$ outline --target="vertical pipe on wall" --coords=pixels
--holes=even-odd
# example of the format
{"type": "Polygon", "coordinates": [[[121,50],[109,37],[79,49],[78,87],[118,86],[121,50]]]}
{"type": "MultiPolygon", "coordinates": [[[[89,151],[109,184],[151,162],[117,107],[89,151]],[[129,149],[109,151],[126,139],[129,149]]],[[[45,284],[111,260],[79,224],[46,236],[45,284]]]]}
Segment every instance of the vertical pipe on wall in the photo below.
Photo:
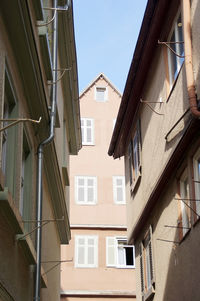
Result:
{"type": "MultiPolygon", "coordinates": [[[[56,73],[57,65],[57,39],[58,41],[57,30],[58,24],[57,11],[55,17],[53,24],[53,70],[55,70],[53,73],[53,82],[56,83],[52,85],[51,96],[51,107],[50,124],[50,128],[49,137],[39,144],[38,149],[38,155],[37,178],[37,217],[36,215],[37,222],[36,245],[36,249],[37,257],[36,261],[35,284],[35,296],[34,301],[40,301],[41,276],[41,264],[42,230],[42,199],[43,195],[42,188],[42,181],[43,159],[43,153],[44,147],[52,141],[54,137],[54,131],[56,115],[57,97],[57,71],[56,73]]],[[[58,7],[57,6],[57,0],[54,0],[54,8],[58,7]]]]}
{"type": "Polygon", "coordinates": [[[195,88],[195,84],[193,71],[192,52],[192,47],[191,26],[191,13],[190,0],[182,0],[183,21],[184,41],[185,62],[186,77],[188,94],[191,113],[194,115],[192,116],[199,118],[200,116],[200,111],[198,111],[197,100],[197,98],[195,88]]]}
{"type": "MultiPolygon", "coordinates": [[[[53,74],[53,83],[51,91],[51,105],[50,122],[49,137],[39,144],[38,149],[38,154],[37,177],[37,196],[36,194],[37,200],[36,199],[37,210],[36,217],[37,221],[36,244],[36,248],[37,256],[36,261],[35,284],[34,301],[40,301],[41,277],[41,261],[42,239],[42,206],[43,200],[42,181],[43,159],[43,153],[44,147],[53,141],[54,137],[55,122],[56,118],[57,98],[57,63],[58,41],[58,13],[56,10],[55,17],[53,23],[53,57],[52,62],[53,62],[52,66],[54,71],[53,74]]],[[[70,0],[68,0],[66,5],[61,9],[68,10],[70,4],[70,0]]],[[[53,1],[54,8],[57,8],[57,0],[53,1]]]]}

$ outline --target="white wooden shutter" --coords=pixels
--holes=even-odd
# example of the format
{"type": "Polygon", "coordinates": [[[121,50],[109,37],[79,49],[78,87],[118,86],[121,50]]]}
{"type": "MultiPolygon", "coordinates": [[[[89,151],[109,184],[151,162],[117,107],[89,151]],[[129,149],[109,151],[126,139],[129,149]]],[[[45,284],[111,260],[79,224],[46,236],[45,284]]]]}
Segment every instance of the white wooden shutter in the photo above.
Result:
{"type": "Polygon", "coordinates": [[[106,265],[109,266],[115,267],[117,263],[117,241],[115,237],[106,237],[106,265]]]}
{"type": "Polygon", "coordinates": [[[143,255],[143,245],[141,241],[139,248],[140,248],[140,271],[141,287],[141,291],[143,295],[144,292],[144,270],[143,255]]]}

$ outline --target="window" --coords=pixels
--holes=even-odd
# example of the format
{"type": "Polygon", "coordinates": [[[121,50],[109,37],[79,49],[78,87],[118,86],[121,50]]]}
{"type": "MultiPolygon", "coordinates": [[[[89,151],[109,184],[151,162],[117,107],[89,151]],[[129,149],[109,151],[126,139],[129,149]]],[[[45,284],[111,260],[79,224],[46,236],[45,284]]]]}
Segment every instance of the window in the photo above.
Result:
{"type": "MultiPolygon", "coordinates": [[[[15,176],[16,166],[15,167],[16,159],[16,148],[14,147],[16,144],[16,140],[17,126],[13,126],[3,131],[2,144],[2,161],[1,166],[3,174],[4,172],[5,178],[5,184],[9,189],[9,190],[14,197],[15,195],[15,182],[16,174],[15,176]]],[[[8,71],[6,68],[5,75],[5,92],[4,97],[3,114],[3,118],[6,119],[17,118],[17,104],[14,91],[12,84],[12,82],[8,71]]],[[[3,124],[4,127],[9,124],[6,120],[3,124]]]]}
{"type": "Polygon", "coordinates": [[[76,176],[75,179],[75,197],[76,203],[83,205],[89,205],[96,204],[97,202],[97,181],[96,177],[92,176],[76,176]]]}
{"type": "MultiPolygon", "coordinates": [[[[200,214],[200,150],[198,150],[198,151],[195,155],[193,159],[194,178],[195,196],[195,200],[196,200],[194,205],[194,210],[199,216],[200,214]]],[[[196,214],[195,218],[195,220],[197,216],[196,214]]]]}
{"type": "Polygon", "coordinates": [[[117,204],[125,204],[126,200],[125,202],[125,177],[123,176],[113,176],[113,190],[114,202],[117,204]]]}
{"type": "Polygon", "coordinates": [[[127,239],[125,238],[110,237],[106,237],[106,265],[110,267],[123,268],[134,268],[135,266],[135,260],[134,247],[135,246],[127,245],[127,239]]]}
{"type": "Polygon", "coordinates": [[[130,184],[131,186],[136,184],[137,180],[139,177],[141,173],[141,148],[140,129],[140,123],[138,120],[136,127],[133,138],[130,143],[128,149],[128,158],[129,170],[130,184]]]}
{"type": "MultiPolygon", "coordinates": [[[[19,206],[19,210],[24,220],[30,220],[31,218],[31,213],[32,195],[31,197],[32,191],[32,157],[31,152],[25,132],[23,134],[23,145],[21,169],[21,192],[19,206]]],[[[31,224],[29,223],[25,223],[25,228],[28,232],[29,231],[31,224]]]]}
{"type": "Polygon", "coordinates": [[[154,278],[153,259],[152,240],[152,228],[150,227],[145,236],[143,241],[140,244],[140,263],[141,283],[141,290],[143,298],[142,300],[146,299],[145,297],[149,296],[154,293],[154,284],[155,282],[154,278]]]}
{"type": "Polygon", "coordinates": [[[96,101],[100,102],[104,102],[107,101],[107,88],[105,87],[96,87],[95,94],[96,94],[95,97],[96,101]]]}
{"type": "Polygon", "coordinates": [[[93,145],[94,143],[94,124],[93,119],[83,118],[81,118],[81,123],[82,139],[82,144],[85,145],[93,145]]]}
{"type": "Polygon", "coordinates": [[[181,212],[180,221],[179,221],[182,232],[182,236],[183,236],[188,232],[189,228],[189,188],[189,184],[188,179],[187,170],[186,168],[182,175],[179,182],[180,196],[181,200],[180,201],[180,210],[181,212]]]}
{"type": "Polygon", "coordinates": [[[75,267],[83,267],[94,268],[98,266],[98,237],[96,236],[75,236],[75,267]]]}
{"type": "Polygon", "coordinates": [[[170,90],[173,85],[177,77],[181,67],[184,61],[184,58],[182,58],[184,55],[183,33],[182,24],[181,14],[179,13],[177,18],[175,20],[173,28],[168,40],[170,44],[169,45],[173,50],[175,53],[172,52],[169,48],[168,51],[168,58],[169,74],[169,78],[170,90]],[[181,57],[180,57],[175,54],[176,52],[177,54],[181,56],[181,57]]]}

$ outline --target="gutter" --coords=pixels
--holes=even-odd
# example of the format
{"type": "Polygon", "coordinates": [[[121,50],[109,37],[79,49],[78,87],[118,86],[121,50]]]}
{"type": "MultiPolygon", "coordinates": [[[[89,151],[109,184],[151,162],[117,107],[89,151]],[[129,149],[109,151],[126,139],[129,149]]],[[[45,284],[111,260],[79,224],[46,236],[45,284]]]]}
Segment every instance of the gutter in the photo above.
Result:
{"type": "Polygon", "coordinates": [[[191,11],[190,0],[182,0],[183,21],[184,38],[184,42],[185,62],[186,77],[187,85],[188,96],[189,100],[190,110],[193,116],[193,117],[198,118],[200,117],[200,112],[198,108],[198,104],[196,92],[195,88],[195,84],[193,70],[192,51],[192,47],[191,26],[191,11]]]}
{"type": "MultiPolygon", "coordinates": [[[[53,72],[53,82],[56,83],[52,85],[51,96],[51,109],[50,120],[49,137],[40,143],[38,147],[38,158],[37,181],[37,198],[36,202],[37,210],[37,214],[36,218],[37,222],[36,243],[36,251],[37,255],[36,262],[35,287],[35,296],[34,301],[40,301],[41,277],[41,260],[42,238],[42,206],[43,202],[42,181],[43,157],[43,153],[44,147],[52,142],[54,138],[54,133],[56,116],[57,98],[57,72],[53,72]]],[[[58,17],[56,12],[55,17],[53,24],[53,70],[57,70],[57,61],[58,39],[58,17]]],[[[54,0],[54,8],[57,8],[57,0],[54,0]]],[[[68,6],[65,6],[64,9],[68,9],[68,6]]]]}

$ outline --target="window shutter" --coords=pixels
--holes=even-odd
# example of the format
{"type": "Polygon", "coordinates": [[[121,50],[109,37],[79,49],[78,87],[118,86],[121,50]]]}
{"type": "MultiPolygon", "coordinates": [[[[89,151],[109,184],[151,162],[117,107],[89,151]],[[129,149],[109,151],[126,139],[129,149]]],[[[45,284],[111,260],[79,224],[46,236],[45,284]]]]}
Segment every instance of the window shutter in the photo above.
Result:
{"type": "MultiPolygon", "coordinates": [[[[26,160],[26,162],[24,174],[25,179],[24,184],[24,193],[23,202],[24,200],[23,209],[23,217],[25,220],[29,220],[31,219],[32,205],[32,153],[30,152],[27,157],[26,160]]],[[[31,229],[31,223],[25,223],[25,228],[28,233],[31,229]]]]}
{"type": "Polygon", "coordinates": [[[132,152],[132,141],[131,141],[128,148],[128,159],[129,171],[130,185],[132,185],[133,181],[133,173],[132,160],[133,162],[132,155],[133,157],[132,152]]]}
{"type": "Polygon", "coordinates": [[[137,142],[138,150],[138,169],[141,173],[140,166],[141,168],[141,131],[140,118],[137,122],[137,140],[138,144],[137,142]]]}
{"type": "Polygon", "coordinates": [[[141,285],[141,291],[143,295],[144,292],[144,271],[143,256],[143,245],[141,241],[139,248],[140,250],[140,269],[141,285]]]}
{"type": "Polygon", "coordinates": [[[117,246],[117,242],[115,237],[106,237],[106,265],[109,266],[116,266],[116,258],[117,246]]]}
{"type": "Polygon", "coordinates": [[[150,225],[149,232],[149,238],[150,236],[149,245],[149,253],[150,265],[151,281],[152,285],[155,282],[154,271],[153,254],[153,252],[152,248],[153,250],[152,244],[153,246],[152,237],[152,228],[150,225]]]}
{"type": "Polygon", "coordinates": [[[113,176],[113,192],[114,202],[118,204],[124,204],[126,200],[125,193],[125,177],[123,176],[113,176]]]}
{"type": "Polygon", "coordinates": [[[85,250],[86,252],[85,248],[86,246],[85,244],[86,242],[84,237],[76,237],[75,240],[75,250],[76,264],[77,266],[84,265],[85,263],[85,259],[86,255],[85,250]]]}

